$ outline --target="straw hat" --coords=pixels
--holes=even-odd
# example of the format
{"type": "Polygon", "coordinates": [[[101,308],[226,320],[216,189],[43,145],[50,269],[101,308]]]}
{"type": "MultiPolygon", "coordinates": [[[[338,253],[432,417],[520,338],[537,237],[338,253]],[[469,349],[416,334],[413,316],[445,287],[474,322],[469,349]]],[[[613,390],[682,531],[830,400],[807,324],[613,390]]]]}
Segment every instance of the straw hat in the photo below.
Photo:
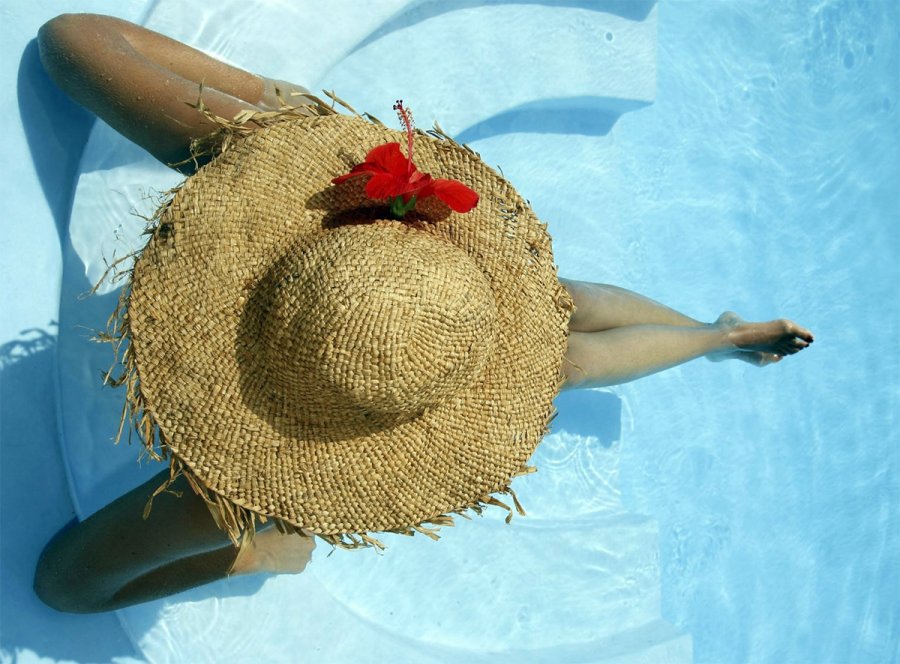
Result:
{"type": "Polygon", "coordinates": [[[384,531],[435,534],[431,526],[452,525],[451,514],[494,504],[512,510],[490,494],[509,493],[512,477],[534,470],[525,465],[552,419],[573,303],[557,278],[548,232],[512,186],[468,149],[441,135],[416,135],[416,163],[423,172],[461,181],[479,193],[481,203],[469,213],[458,214],[431,198],[403,221],[388,220],[384,205],[365,197],[361,184],[331,185],[377,145],[402,139],[402,134],[360,117],[341,115],[320,104],[311,118],[292,111],[254,116],[258,128],[217,118],[226,136],[223,152],[183,183],[158,213],[148,242],[136,262],[110,337],[118,344],[125,370],[118,382],[128,385],[127,415],[153,457],[169,459],[173,477],[183,473],[234,541],[260,520],[274,519],[281,529],[311,532],[338,546],[381,546],[369,533],[384,531]]]}

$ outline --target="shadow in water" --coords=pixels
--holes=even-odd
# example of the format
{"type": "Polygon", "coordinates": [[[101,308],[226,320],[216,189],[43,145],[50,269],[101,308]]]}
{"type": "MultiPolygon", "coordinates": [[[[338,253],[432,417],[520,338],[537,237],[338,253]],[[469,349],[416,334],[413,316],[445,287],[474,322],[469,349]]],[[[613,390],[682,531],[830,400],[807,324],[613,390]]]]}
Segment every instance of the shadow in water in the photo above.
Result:
{"type": "MultiPolygon", "coordinates": [[[[54,334],[55,321],[43,329],[24,330],[19,338],[0,346],[0,539],[3,548],[0,557],[0,624],[2,628],[2,653],[28,651],[39,657],[82,662],[106,662],[118,657],[141,657],[123,630],[117,613],[65,614],[44,605],[33,591],[34,572],[40,553],[55,533],[77,521],[70,490],[71,474],[63,458],[63,449],[89,449],[90,445],[59,444],[65,429],[58,388],[68,391],[68,408],[88,411],[96,406],[101,389],[100,370],[108,367],[112,351],[89,340],[92,330],[103,329],[118,293],[81,300],[79,296],[91,290],[83,266],[69,242],[68,223],[80,160],[95,118],[61,92],[49,78],[40,63],[36,41],[32,40],[22,53],[17,80],[18,103],[33,165],[59,234],[63,253],[59,335],[54,334]],[[94,363],[94,354],[85,362],[59,367],[61,348],[72,356],[101,352],[102,360],[94,363]]],[[[168,602],[255,594],[266,578],[258,575],[215,583],[128,611],[129,630],[137,640],[153,625],[168,602]]],[[[109,481],[117,487],[134,488],[143,478],[138,471],[109,481]]],[[[97,435],[107,439],[118,424],[117,417],[99,434],[89,426],[82,435],[97,435]]],[[[92,471],[105,467],[101,459],[72,459],[92,471]]],[[[89,418],[68,430],[69,435],[78,435],[89,418]]]]}
{"type": "Polygon", "coordinates": [[[349,51],[349,55],[396,31],[407,28],[440,15],[459,10],[489,6],[512,5],[540,5],[548,7],[571,8],[582,9],[611,14],[633,21],[641,21],[645,19],[655,4],[657,0],[456,0],[452,3],[441,0],[424,0],[415,3],[384,23],[377,29],[368,35],[349,51]]]}
{"type": "Polygon", "coordinates": [[[460,143],[467,143],[505,133],[554,133],[570,135],[601,136],[608,134],[622,113],[639,109],[649,105],[645,102],[597,96],[599,97],[578,97],[555,99],[544,99],[524,104],[493,116],[463,130],[453,138],[460,143]]]}
{"type": "MultiPolygon", "coordinates": [[[[60,613],[44,605],[32,590],[36,559],[51,536],[76,517],[67,482],[67,473],[59,451],[57,415],[55,404],[56,336],[46,329],[23,330],[19,338],[0,346],[0,534],[2,549],[0,572],[0,622],[3,628],[3,651],[14,653],[23,649],[53,659],[99,662],[138,654],[122,630],[115,614],[73,615],[60,613]]],[[[61,239],[65,236],[69,216],[75,174],[94,119],[92,115],[72,101],[52,83],[40,63],[36,40],[30,41],[22,53],[17,76],[17,96],[21,120],[36,173],[61,239]]]]}
{"type": "MultiPolygon", "coordinates": [[[[0,346],[0,467],[0,541],[2,545],[2,564],[0,568],[0,623],[3,627],[3,649],[9,652],[28,650],[41,657],[80,662],[105,662],[117,657],[138,657],[138,653],[123,631],[115,612],[79,615],[58,612],[42,603],[32,589],[36,563],[43,548],[56,532],[76,522],[67,482],[67,473],[59,451],[53,375],[55,371],[56,337],[45,330],[27,330],[21,338],[0,346]]],[[[257,593],[265,579],[262,575],[215,583],[186,592],[183,598],[194,601],[210,597],[245,596],[257,593]]],[[[129,627],[138,638],[155,623],[163,605],[157,601],[129,614],[129,627]]]]}
{"type": "Polygon", "coordinates": [[[44,330],[28,330],[21,339],[0,346],[0,514],[0,541],[2,545],[2,564],[0,568],[0,623],[3,627],[3,648],[8,651],[29,650],[43,657],[84,662],[110,661],[113,657],[137,655],[134,648],[122,631],[115,614],[75,615],[60,613],[44,605],[33,592],[32,585],[36,562],[44,546],[55,532],[73,520],[74,510],[69,496],[65,469],[57,446],[58,430],[54,403],[55,337],[44,330]]]}
{"type": "Polygon", "coordinates": [[[563,430],[569,433],[587,437],[591,436],[599,439],[602,446],[608,448],[620,438],[621,430],[621,398],[610,392],[586,389],[582,390],[570,390],[560,393],[554,402],[558,413],[551,426],[551,434],[563,430]]]}
{"type": "Polygon", "coordinates": [[[82,153],[96,117],[73,101],[54,84],[41,64],[36,40],[30,40],[23,52],[17,76],[17,97],[21,120],[37,176],[57,227],[61,240],[64,238],[70,214],[75,180],[82,153]]]}

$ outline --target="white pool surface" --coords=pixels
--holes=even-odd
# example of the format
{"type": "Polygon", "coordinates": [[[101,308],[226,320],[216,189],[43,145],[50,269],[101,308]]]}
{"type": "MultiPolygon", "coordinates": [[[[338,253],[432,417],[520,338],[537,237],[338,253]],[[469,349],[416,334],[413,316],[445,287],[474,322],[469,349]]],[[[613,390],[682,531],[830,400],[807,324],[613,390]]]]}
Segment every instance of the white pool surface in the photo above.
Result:
{"type": "Polygon", "coordinates": [[[84,518],[161,468],[137,464],[138,446],[112,446],[123,394],[99,385],[112,351],[89,340],[115,306],[114,286],[82,299],[110,261],[137,248],[152,198],[181,179],[69,102],[42,73],[32,40],[41,24],[60,11],[112,11],[96,2],[24,3],[0,10],[5,116],[12,119],[2,194],[8,216],[0,266],[5,281],[0,309],[0,662],[651,662],[893,662],[900,658],[900,567],[898,410],[900,363],[900,82],[899,8],[892,0],[844,0],[786,3],[769,0],[558,0],[511,2],[400,0],[313,2],[224,0],[214,11],[174,0],[122,2],[114,12],[258,73],[329,90],[390,124],[394,99],[404,98],[422,127],[434,121],[501,169],[549,226],[561,275],[629,287],[706,321],[731,308],[750,320],[791,317],[816,332],[814,347],[771,368],[699,361],[613,389],[565,393],[557,400],[560,416],[532,459],[539,471],[512,484],[529,515],[505,524],[499,509],[443,530],[441,541],[387,535],[386,553],[333,551],[321,544],[303,575],[237,578],[110,614],[74,617],[45,607],[30,590],[34,565],[46,540],[73,518],[84,518]]]}

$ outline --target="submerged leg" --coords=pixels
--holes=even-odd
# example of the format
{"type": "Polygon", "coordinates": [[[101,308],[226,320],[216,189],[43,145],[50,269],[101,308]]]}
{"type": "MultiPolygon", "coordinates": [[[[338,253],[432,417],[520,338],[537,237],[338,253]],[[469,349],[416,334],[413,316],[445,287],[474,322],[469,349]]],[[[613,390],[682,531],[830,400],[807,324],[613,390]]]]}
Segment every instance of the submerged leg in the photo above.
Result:
{"type": "Polygon", "coordinates": [[[83,613],[112,610],[163,597],[235,574],[263,571],[284,572],[302,570],[301,558],[309,559],[314,545],[312,538],[295,535],[282,535],[273,528],[259,534],[259,542],[244,555],[215,524],[204,502],[180,476],[169,488],[181,496],[165,492],[155,497],[148,519],[141,518],[147,499],[168,476],[167,469],[111,503],[87,519],[59,533],[45,548],[39,560],[35,577],[35,591],[44,602],[60,611],[83,613]],[[283,553],[273,558],[269,551],[288,542],[295,551],[290,564],[282,562],[283,553]],[[272,530],[283,540],[273,537],[272,530]]]}
{"type": "MultiPolygon", "coordinates": [[[[622,327],[647,324],[686,327],[706,327],[706,324],[647,297],[617,286],[564,279],[559,280],[575,301],[576,309],[569,322],[570,332],[597,332],[622,327]]],[[[782,358],[776,351],[742,348],[726,352],[707,355],[710,360],[738,359],[757,366],[764,366],[778,361],[782,358]]],[[[733,326],[746,322],[731,312],[726,312],[717,322],[733,326]]]]}
{"type": "Polygon", "coordinates": [[[565,279],[559,280],[573,298],[576,309],[569,323],[569,329],[574,332],[593,332],[631,325],[650,324],[701,327],[703,323],[651,299],[626,289],[611,285],[565,279]]]}
{"type": "Polygon", "coordinates": [[[785,355],[797,353],[813,342],[813,334],[791,321],[779,320],[762,323],[747,323],[731,312],[726,312],[712,325],[688,326],[645,324],[620,327],[596,332],[571,332],[562,370],[566,378],[565,388],[600,387],[624,383],[664,370],[702,356],[729,355],[736,352],[748,352],[768,354],[779,360],[785,355]]]}

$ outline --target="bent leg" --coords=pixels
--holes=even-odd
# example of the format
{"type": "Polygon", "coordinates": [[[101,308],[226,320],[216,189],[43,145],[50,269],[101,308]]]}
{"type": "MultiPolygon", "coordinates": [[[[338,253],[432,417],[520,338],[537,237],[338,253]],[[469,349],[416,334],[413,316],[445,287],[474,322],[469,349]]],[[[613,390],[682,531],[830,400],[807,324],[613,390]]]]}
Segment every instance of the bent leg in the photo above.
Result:
{"type": "MultiPolygon", "coordinates": [[[[212,113],[230,119],[243,110],[268,110],[273,107],[274,83],[262,77],[228,65],[182,43],[123,20],[107,16],[87,14],[64,14],[49,21],[39,30],[38,41],[42,63],[53,80],[76,101],[95,113],[119,132],[170,166],[188,158],[191,141],[209,134],[217,128],[187,103],[196,103],[203,82],[203,101],[212,113]]],[[[292,85],[282,96],[305,89],[292,85]]],[[[178,169],[190,173],[194,166],[188,163],[178,169]]]]}
{"type": "Polygon", "coordinates": [[[79,612],[105,611],[156,598],[223,577],[237,556],[237,550],[223,532],[218,529],[201,498],[192,491],[183,478],[177,479],[169,489],[182,493],[180,497],[167,493],[156,496],[151,513],[146,520],[141,517],[147,500],[170,474],[165,470],[103,508],[87,519],[59,533],[45,548],[38,563],[34,588],[44,602],[62,611],[79,612]],[[193,558],[193,562],[181,574],[171,566],[193,558]],[[151,577],[156,573],[155,583],[141,585],[141,577],[151,577]],[[158,572],[167,568],[169,572],[166,582],[158,572]]]}
{"type": "Polygon", "coordinates": [[[227,535],[217,527],[202,498],[196,495],[183,477],[178,477],[166,491],[156,496],[147,519],[142,516],[148,499],[170,475],[166,470],[109,504],[84,521],[58,533],[44,549],[37,565],[34,588],[44,602],[60,611],[81,613],[113,610],[163,597],[232,575],[260,572],[295,573],[303,570],[315,546],[312,535],[282,534],[271,521],[257,528],[257,535],[239,548],[233,546],[227,535]]]}

